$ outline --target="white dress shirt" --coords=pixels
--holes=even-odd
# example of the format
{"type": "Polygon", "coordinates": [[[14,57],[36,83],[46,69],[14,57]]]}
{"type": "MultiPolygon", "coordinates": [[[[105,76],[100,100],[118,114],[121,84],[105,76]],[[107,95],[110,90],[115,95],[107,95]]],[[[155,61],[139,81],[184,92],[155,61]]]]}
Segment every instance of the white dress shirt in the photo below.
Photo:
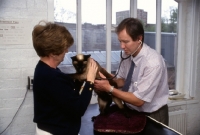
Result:
{"type": "MultiPolygon", "coordinates": [[[[134,109],[140,112],[148,112],[150,113],[155,111],[167,104],[168,98],[168,94],[169,90],[168,83],[167,70],[163,57],[155,50],[151,48],[144,43],[141,50],[140,51],[135,57],[131,57],[123,61],[120,67],[119,72],[117,76],[117,78],[122,78],[126,79],[128,72],[130,67],[131,61],[134,61],[135,65],[132,77],[132,79],[128,92],[132,92],[136,97],[146,102],[140,107],[135,106],[127,103],[126,104],[130,109],[134,109]]],[[[125,54],[123,54],[123,57],[125,58],[128,56],[125,54]]]]}

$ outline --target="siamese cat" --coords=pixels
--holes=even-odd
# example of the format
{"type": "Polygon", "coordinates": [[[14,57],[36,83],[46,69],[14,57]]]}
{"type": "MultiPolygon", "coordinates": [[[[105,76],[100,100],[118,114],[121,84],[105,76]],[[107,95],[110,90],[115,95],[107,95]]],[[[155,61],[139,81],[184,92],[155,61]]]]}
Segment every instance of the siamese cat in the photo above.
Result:
{"type": "MultiPolygon", "coordinates": [[[[79,54],[78,55],[71,57],[72,61],[72,63],[76,71],[76,73],[75,74],[71,74],[71,77],[78,80],[82,82],[86,80],[86,76],[89,69],[88,68],[89,63],[88,60],[91,55],[87,55],[79,54]]],[[[117,98],[112,95],[109,95],[107,92],[97,91],[94,88],[95,93],[98,95],[97,99],[98,101],[100,114],[105,114],[113,101],[121,110],[125,110],[125,108],[122,101],[121,100],[117,98]]],[[[113,76],[107,72],[104,68],[101,67],[97,61],[96,62],[98,66],[96,77],[96,79],[101,79],[100,74],[99,76],[99,71],[107,78],[110,84],[116,88],[117,88],[117,85],[115,81],[109,78],[112,78],[113,76]]]]}

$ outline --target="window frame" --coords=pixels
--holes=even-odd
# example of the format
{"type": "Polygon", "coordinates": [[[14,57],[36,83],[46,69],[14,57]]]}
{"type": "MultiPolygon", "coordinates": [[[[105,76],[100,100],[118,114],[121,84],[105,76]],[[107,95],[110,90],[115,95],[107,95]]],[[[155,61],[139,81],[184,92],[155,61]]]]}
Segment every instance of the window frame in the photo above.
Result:
{"type": "MultiPolygon", "coordinates": [[[[200,20],[197,16],[200,11],[200,9],[198,9],[198,6],[200,6],[200,2],[196,0],[192,3],[192,13],[191,22],[189,23],[193,24],[191,30],[190,37],[186,39],[186,35],[184,34],[188,32],[186,29],[187,25],[186,19],[187,17],[187,21],[189,16],[185,13],[188,5],[187,4],[188,0],[174,0],[179,3],[178,4],[178,22],[177,29],[178,27],[177,34],[177,46],[179,46],[177,50],[176,75],[176,90],[184,94],[186,94],[185,98],[190,99],[194,97],[196,92],[197,86],[197,62],[198,50],[197,46],[200,42],[198,38],[199,30],[200,20]],[[187,39],[188,39],[192,42],[188,42],[192,45],[189,47],[186,46],[187,42],[188,43],[187,39]],[[184,61],[188,60],[189,58],[189,64],[184,61]],[[194,27],[198,25],[198,28],[194,27]],[[186,74],[182,73],[186,72],[186,74]]],[[[112,0],[106,0],[106,8],[107,12],[106,17],[106,70],[111,71],[111,52],[110,54],[111,48],[111,25],[112,21],[110,20],[112,13],[112,0]]],[[[161,6],[162,0],[156,0],[156,50],[161,53],[161,32],[160,28],[161,16],[161,6]]],[[[82,52],[82,42],[81,44],[82,39],[81,14],[81,0],[76,0],[78,8],[77,9],[77,51],[78,53],[82,52]]],[[[137,13],[137,0],[130,0],[130,13],[131,17],[136,17],[137,13]]],[[[48,7],[48,20],[54,20],[53,14],[54,8],[55,7],[48,7]]],[[[52,5],[53,0],[48,0],[48,5],[52,5]]]]}

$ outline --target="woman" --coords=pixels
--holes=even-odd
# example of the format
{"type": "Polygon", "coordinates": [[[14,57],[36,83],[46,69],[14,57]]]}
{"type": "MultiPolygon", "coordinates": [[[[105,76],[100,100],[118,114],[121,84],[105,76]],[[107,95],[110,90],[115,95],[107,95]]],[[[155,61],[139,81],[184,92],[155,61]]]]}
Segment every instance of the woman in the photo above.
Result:
{"type": "Polygon", "coordinates": [[[36,129],[36,135],[52,135],[77,135],[80,129],[81,123],[81,118],[84,114],[90,102],[92,95],[93,84],[97,70],[97,66],[93,59],[90,59],[90,64],[89,71],[87,75],[87,79],[82,92],[80,96],[79,93],[80,88],[72,78],[67,74],[61,72],[57,67],[63,60],[65,55],[68,51],[68,49],[74,42],[73,38],[69,32],[64,26],[60,26],[56,24],[48,22],[43,24],[41,22],[35,26],[32,33],[33,45],[36,52],[40,59],[36,66],[34,76],[33,90],[34,100],[34,117],[33,121],[37,124],[36,129]]]}

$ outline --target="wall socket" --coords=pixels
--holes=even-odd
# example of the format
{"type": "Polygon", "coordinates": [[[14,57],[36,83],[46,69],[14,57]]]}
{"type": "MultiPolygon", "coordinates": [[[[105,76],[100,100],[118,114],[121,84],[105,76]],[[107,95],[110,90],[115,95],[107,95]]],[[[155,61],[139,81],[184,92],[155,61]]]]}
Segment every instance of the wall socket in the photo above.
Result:
{"type": "Polygon", "coordinates": [[[33,90],[33,80],[34,82],[33,76],[28,76],[28,82],[27,89],[29,90],[33,90]]]}

